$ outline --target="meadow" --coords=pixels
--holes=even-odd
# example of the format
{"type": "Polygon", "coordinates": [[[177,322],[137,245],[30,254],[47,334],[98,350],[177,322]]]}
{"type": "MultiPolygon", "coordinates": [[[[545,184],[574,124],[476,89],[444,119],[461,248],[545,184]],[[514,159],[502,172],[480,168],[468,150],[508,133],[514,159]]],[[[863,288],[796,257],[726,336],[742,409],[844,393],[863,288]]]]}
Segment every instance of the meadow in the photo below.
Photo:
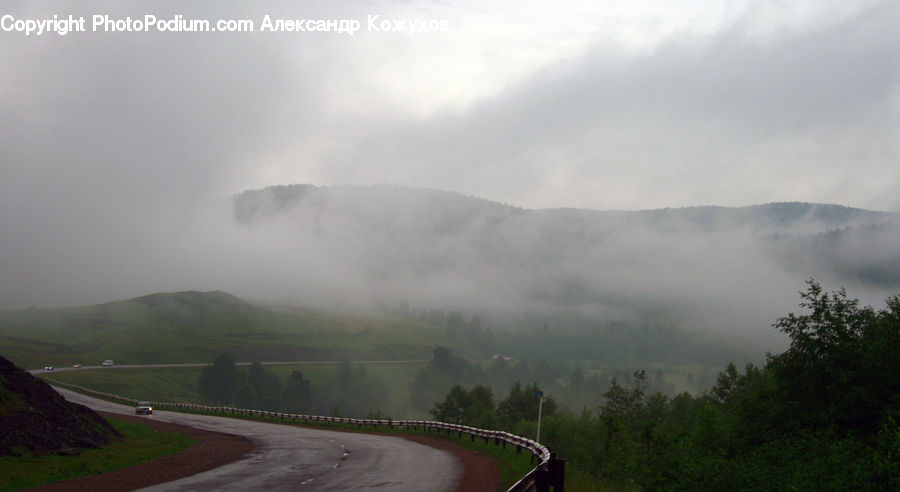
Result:
{"type": "Polygon", "coordinates": [[[180,292],[159,294],[90,306],[65,308],[0,311],[0,339],[3,345],[3,355],[21,367],[32,369],[46,366],[99,365],[102,360],[111,359],[120,364],[210,363],[217,354],[232,353],[240,361],[262,361],[394,360],[426,359],[435,345],[456,346],[446,339],[443,329],[414,320],[377,313],[338,313],[302,308],[254,305],[222,292],[180,292]]]}

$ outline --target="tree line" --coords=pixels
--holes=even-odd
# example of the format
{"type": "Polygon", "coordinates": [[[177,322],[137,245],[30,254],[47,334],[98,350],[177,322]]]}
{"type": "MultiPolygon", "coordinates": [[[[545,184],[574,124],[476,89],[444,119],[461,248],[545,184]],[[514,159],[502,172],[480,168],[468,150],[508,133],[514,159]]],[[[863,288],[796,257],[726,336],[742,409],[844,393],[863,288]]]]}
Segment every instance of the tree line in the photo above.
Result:
{"type": "MultiPolygon", "coordinates": [[[[624,381],[612,381],[602,405],[575,415],[557,412],[542,422],[542,442],[577,467],[614,487],[632,484],[646,490],[900,490],[900,296],[889,297],[886,308],[877,312],[848,297],[844,289],[828,294],[812,279],[800,302],[805,312],[780,318],[773,326],[790,338],[789,348],[781,354],[769,354],[761,368],[750,364],[740,370],[732,363],[720,373],[712,389],[698,396],[685,393],[672,397],[649,391],[646,372],[638,371],[624,381]]],[[[523,421],[509,431],[520,433],[533,432],[534,422],[523,421]]]]}
{"type": "Polygon", "coordinates": [[[382,415],[380,410],[385,403],[385,392],[381,382],[369,376],[364,366],[353,367],[349,361],[342,361],[335,370],[332,383],[316,387],[299,371],[292,371],[285,381],[269,371],[259,362],[252,362],[245,371],[237,367],[234,355],[225,353],[216,357],[212,364],[203,368],[198,381],[198,390],[207,403],[219,405],[233,405],[238,407],[291,413],[357,417],[382,415]]]}
{"type": "MultiPolygon", "coordinates": [[[[548,395],[544,400],[541,441],[569,463],[609,486],[653,490],[900,490],[900,295],[887,299],[885,308],[877,311],[849,297],[844,289],[829,294],[811,278],[801,296],[801,312],[780,318],[772,325],[790,339],[789,347],[781,354],[767,354],[764,365],[729,366],[717,375],[711,389],[699,394],[673,394],[659,375],[640,370],[608,375],[575,370],[559,385],[559,367],[544,359],[532,364],[497,358],[487,367],[478,366],[442,347],[435,348],[431,360],[421,369],[410,386],[413,407],[437,420],[534,436],[540,390],[601,392],[598,400],[575,411],[548,395]]],[[[384,404],[368,391],[375,382],[346,362],[336,369],[336,393],[313,395],[305,378],[296,372],[278,389],[262,366],[252,365],[243,373],[229,360],[218,360],[201,373],[201,389],[208,400],[247,401],[251,399],[293,411],[302,407],[314,412],[354,409],[355,417],[370,414],[384,404]]]]}

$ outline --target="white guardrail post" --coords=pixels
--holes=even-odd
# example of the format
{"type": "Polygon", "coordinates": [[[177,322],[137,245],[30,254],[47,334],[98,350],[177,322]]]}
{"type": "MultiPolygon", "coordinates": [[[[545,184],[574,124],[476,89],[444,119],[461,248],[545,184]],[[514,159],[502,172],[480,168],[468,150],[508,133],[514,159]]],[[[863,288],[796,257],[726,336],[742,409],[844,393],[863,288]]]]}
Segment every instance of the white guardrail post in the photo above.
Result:
{"type": "MultiPolygon", "coordinates": [[[[487,430],[473,427],[434,421],[402,420],[380,420],[347,418],[271,412],[260,410],[166,402],[150,402],[153,407],[238,415],[288,419],[294,421],[340,423],[359,426],[370,425],[377,429],[380,425],[391,428],[395,426],[416,429],[420,426],[425,430],[445,431],[448,435],[454,432],[460,437],[464,434],[468,434],[473,442],[478,437],[483,438],[486,444],[493,437],[495,445],[501,445],[505,448],[507,443],[516,446],[518,452],[525,448],[539,461],[534,468],[511,487],[506,492],[534,491],[549,492],[551,486],[555,492],[564,492],[564,460],[557,459],[554,453],[539,443],[530,439],[503,431],[487,430]]],[[[135,405],[139,400],[97,391],[45,377],[46,380],[58,385],[76,389],[89,395],[135,405]]]]}

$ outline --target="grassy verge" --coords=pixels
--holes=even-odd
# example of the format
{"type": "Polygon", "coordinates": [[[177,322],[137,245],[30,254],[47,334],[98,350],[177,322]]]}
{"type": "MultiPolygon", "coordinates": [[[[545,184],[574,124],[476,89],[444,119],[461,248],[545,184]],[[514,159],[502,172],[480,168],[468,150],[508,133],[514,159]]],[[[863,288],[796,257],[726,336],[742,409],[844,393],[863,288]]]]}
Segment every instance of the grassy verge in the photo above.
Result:
{"type": "MultiPolygon", "coordinates": [[[[505,447],[495,445],[493,441],[486,442],[482,439],[477,438],[473,440],[469,435],[464,434],[460,437],[457,433],[447,434],[443,432],[403,429],[399,428],[390,433],[401,435],[419,435],[437,439],[445,440],[461,448],[474,451],[482,452],[495,462],[501,473],[503,490],[507,489],[534,468],[536,462],[532,461],[531,454],[527,451],[517,452],[515,446],[509,445],[505,447]]],[[[360,429],[348,429],[357,431],[360,429]]]]}
{"type": "Polygon", "coordinates": [[[39,377],[48,377],[61,382],[87,387],[97,391],[115,394],[136,399],[182,403],[198,403],[202,400],[197,390],[197,384],[202,368],[196,367],[179,367],[177,368],[117,368],[113,370],[89,369],[35,374],[39,377]]]}
{"type": "Polygon", "coordinates": [[[9,491],[25,489],[79,477],[97,474],[145,462],[152,461],[177,452],[195,443],[194,439],[180,434],[155,430],[148,427],[111,418],[110,422],[117,431],[122,434],[122,438],[115,438],[109,445],[102,448],[85,450],[79,456],[59,456],[55,455],[24,457],[0,457],[0,491],[9,491]]]}

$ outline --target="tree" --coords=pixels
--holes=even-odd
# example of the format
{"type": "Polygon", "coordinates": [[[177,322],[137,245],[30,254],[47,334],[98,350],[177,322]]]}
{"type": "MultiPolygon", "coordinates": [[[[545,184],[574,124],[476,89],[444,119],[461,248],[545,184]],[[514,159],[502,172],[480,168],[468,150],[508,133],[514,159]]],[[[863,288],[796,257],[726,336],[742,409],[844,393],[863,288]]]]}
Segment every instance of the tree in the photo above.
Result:
{"type": "Polygon", "coordinates": [[[464,415],[470,404],[470,399],[468,393],[462,385],[455,385],[448,392],[443,402],[436,403],[433,409],[429,412],[435,420],[442,422],[454,424],[463,424],[464,420],[464,415]]]}
{"type": "Polygon", "coordinates": [[[422,410],[426,410],[444,395],[446,391],[454,385],[463,384],[471,380],[472,367],[466,359],[455,355],[447,348],[439,346],[434,348],[432,358],[427,365],[418,372],[413,381],[410,390],[413,406],[422,410]]]}
{"type": "Polygon", "coordinates": [[[349,361],[345,359],[336,368],[334,383],[326,393],[319,404],[347,416],[362,417],[371,412],[379,410],[385,402],[385,390],[380,381],[369,378],[365,366],[359,366],[354,369],[349,361]]]}
{"type": "Polygon", "coordinates": [[[875,320],[875,313],[870,307],[860,308],[858,299],[848,299],[846,290],[842,288],[830,295],[824,292],[820,284],[809,278],[806,282],[808,286],[807,292],[801,292],[802,301],[799,305],[810,310],[809,314],[797,315],[793,313],[776,321],[775,327],[789,336],[791,340],[790,348],[782,357],[798,367],[815,365],[819,360],[833,356],[848,348],[852,342],[865,336],[866,328],[875,320]]]}
{"type": "Polygon", "coordinates": [[[497,414],[492,388],[482,385],[475,385],[469,393],[471,403],[464,415],[464,420],[467,425],[487,429],[495,429],[499,427],[499,418],[497,414]]]}
{"type": "Polygon", "coordinates": [[[888,309],[876,313],[871,307],[859,307],[858,299],[849,299],[844,288],[828,295],[815,280],[808,279],[808,291],[801,293],[801,306],[809,311],[799,315],[792,313],[778,320],[773,326],[788,335],[791,341],[789,349],[783,353],[768,358],[767,366],[776,379],[780,400],[785,403],[777,421],[784,432],[805,429],[833,429],[843,433],[859,433],[873,435],[878,432],[884,420],[891,412],[900,410],[900,376],[896,369],[900,364],[897,348],[900,344],[900,303],[897,296],[887,299],[888,309]]]}
{"type": "Polygon", "coordinates": [[[497,418],[492,390],[488,386],[476,385],[469,391],[460,385],[455,385],[448,392],[443,402],[436,403],[433,409],[428,412],[437,420],[448,423],[473,426],[483,428],[495,428],[497,424],[497,418]]]}
{"type": "Polygon", "coordinates": [[[234,355],[225,353],[220,355],[215,358],[212,365],[206,366],[202,369],[198,384],[199,391],[207,401],[217,404],[224,404],[232,401],[236,387],[238,376],[238,370],[235,362],[234,355]]]}
{"type": "Polygon", "coordinates": [[[260,362],[253,362],[246,372],[239,372],[233,394],[233,399],[237,407],[273,411],[282,410],[282,383],[277,377],[266,370],[260,362]]]}
{"type": "Polygon", "coordinates": [[[716,385],[710,391],[712,397],[719,403],[724,403],[728,401],[733,393],[737,391],[738,387],[739,375],[734,363],[729,363],[725,370],[718,375],[716,385]]]}
{"type": "Polygon", "coordinates": [[[246,373],[239,373],[233,394],[233,399],[234,403],[238,408],[253,409],[259,409],[259,397],[255,388],[250,382],[246,373]]]}
{"type": "Polygon", "coordinates": [[[298,371],[293,371],[290,375],[285,385],[282,399],[287,411],[294,413],[305,413],[309,411],[312,397],[311,390],[311,381],[304,378],[302,372],[298,371]]]}
{"type": "Polygon", "coordinates": [[[468,368],[468,362],[464,359],[455,355],[446,347],[436,347],[433,351],[433,356],[429,364],[430,368],[440,374],[445,376],[452,381],[457,383],[462,381],[468,368]]]}
{"type": "MultiPolygon", "coordinates": [[[[536,382],[522,389],[521,383],[517,381],[510,389],[508,396],[498,404],[498,413],[506,420],[509,425],[513,425],[521,421],[530,420],[537,420],[540,398],[536,395],[540,390],[536,382]]],[[[549,416],[555,413],[556,407],[556,403],[552,397],[544,398],[542,412],[544,416],[549,416]]]]}
{"type": "Polygon", "coordinates": [[[646,373],[643,369],[639,371],[635,371],[629,387],[624,387],[618,384],[617,380],[614,377],[607,392],[603,395],[606,400],[601,409],[601,415],[606,417],[613,416],[620,418],[627,416],[634,416],[642,411],[646,398],[645,391],[647,387],[646,373]]]}
{"type": "Polygon", "coordinates": [[[249,366],[247,377],[249,383],[255,391],[256,399],[254,407],[259,409],[268,410],[279,410],[281,406],[282,390],[282,384],[278,377],[270,373],[264,368],[260,362],[254,362],[249,366]]]}

